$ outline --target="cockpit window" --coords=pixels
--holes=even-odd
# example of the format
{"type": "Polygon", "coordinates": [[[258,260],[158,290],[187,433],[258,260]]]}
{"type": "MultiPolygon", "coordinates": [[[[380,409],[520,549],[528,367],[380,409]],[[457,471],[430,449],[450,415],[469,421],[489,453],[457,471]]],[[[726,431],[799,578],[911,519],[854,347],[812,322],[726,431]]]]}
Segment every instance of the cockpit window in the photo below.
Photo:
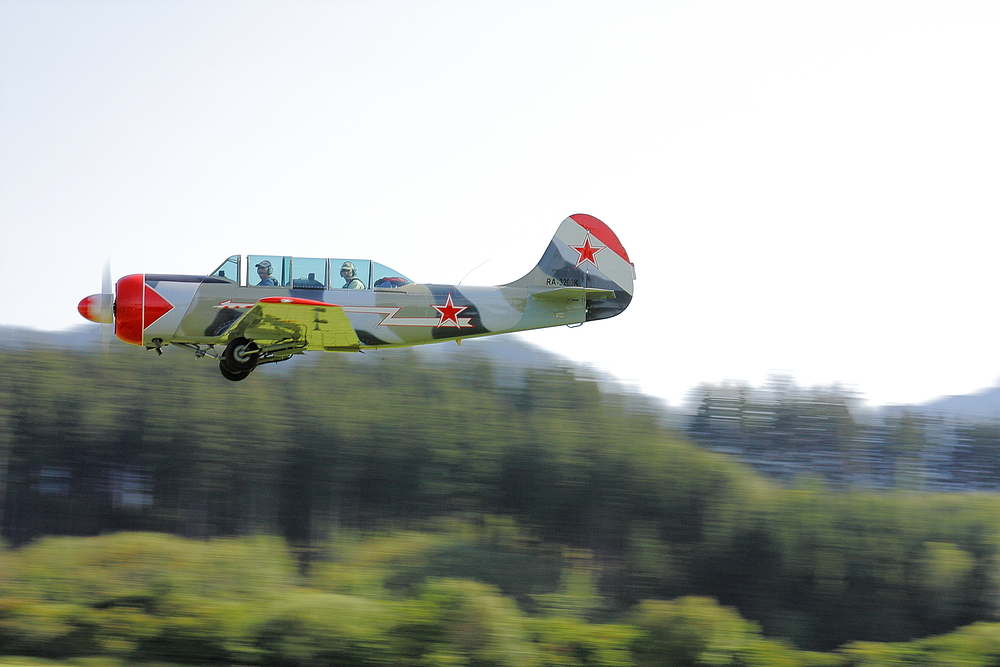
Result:
{"type": "Polygon", "coordinates": [[[277,287],[287,283],[290,272],[290,258],[279,256],[257,255],[248,255],[248,286],[264,286],[277,287]]]}
{"type": "Polygon", "coordinates": [[[271,255],[247,255],[245,283],[241,281],[241,255],[232,255],[210,275],[235,283],[253,287],[259,286],[282,287],[297,289],[392,289],[412,283],[410,279],[384,264],[368,260],[348,258],[306,258],[271,255]]]}
{"type": "Polygon", "coordinates": [[[327,259],[305,258],[293,257],[292,262],[293,288],[320,289],[325,289],[327,285],[327,259]]]}
{"type": "Polygon", "coordinates": [[[385,289],[401,287],[411,283],[412,281],[395,270],[377,262],[373,262],[373,282],[372,287],[379,289],[385,289]]]}
{"type": "Polygon", "coordinates": [[[331,287],[337,289],[366,289],[370,288],[371,268],[371,262],[367,260],[335,258],[330,258],[331,269],[335,274],[331,282],[331,287]]]}
{"type": "Polygon", "coordinates": [[[222,278],[234,283],[239,284],[240,280],[240,255],[232,255],[215,270],[208,275],[212,276],[222,278]]]}

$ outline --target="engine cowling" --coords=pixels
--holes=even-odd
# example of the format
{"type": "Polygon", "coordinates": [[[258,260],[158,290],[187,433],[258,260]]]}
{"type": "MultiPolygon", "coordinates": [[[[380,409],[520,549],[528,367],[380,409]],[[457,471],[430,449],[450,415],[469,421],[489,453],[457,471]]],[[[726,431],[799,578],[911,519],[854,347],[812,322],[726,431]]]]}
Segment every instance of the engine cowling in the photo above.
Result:
{"type": "Polygon", "coordinates": [[[145,283],[143,274],[132,274],[119,279],[116,284],[115,333],[120,340],[135,345],[142,345],[142,332],[144,328],[143,300],[145,283]]]}
{"type": "Polygon", "coordinates": [[[144,330],[174,307],[145,282],[145,274],[132,274],[119,279],[116,285],[115,320],[115,335],[124,342],[136,345],[144,345],[143,334],[144,330]]]}

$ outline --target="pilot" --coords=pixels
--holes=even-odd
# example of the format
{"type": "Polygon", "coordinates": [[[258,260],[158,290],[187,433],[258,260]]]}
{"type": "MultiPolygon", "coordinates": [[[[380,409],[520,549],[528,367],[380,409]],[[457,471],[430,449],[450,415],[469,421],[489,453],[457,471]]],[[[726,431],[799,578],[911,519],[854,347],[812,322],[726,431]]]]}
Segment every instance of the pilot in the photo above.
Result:
{"type": "Polygon", "coordinates": [[[356,277],[356,269],[352,261],[344,261],[340,270],[341,277],[345,279],[345,283],[341,288],[348,289],[365,289],[364,283],[356,277]]]}
{"type": "Polygon", "coordinates": [[[268,260],[264,260],[255,265],[257,270],[258,275],[261,279],[257,286],[278,286],[277,280],[272,276],[273,270],[271,262],[268,260]]]}

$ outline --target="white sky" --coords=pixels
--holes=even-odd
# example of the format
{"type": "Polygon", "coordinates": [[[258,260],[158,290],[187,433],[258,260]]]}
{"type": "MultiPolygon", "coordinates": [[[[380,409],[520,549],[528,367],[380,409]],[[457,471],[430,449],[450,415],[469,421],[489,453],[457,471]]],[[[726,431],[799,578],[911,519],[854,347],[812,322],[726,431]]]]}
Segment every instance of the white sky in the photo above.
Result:
{"type": "Polygon", "coordinates": [[[614,320],[525,334],[524,339],[591,364],[676,404],[698,383],[737,379],[760,385],[771,372],[789,373],[800,385],[841,383],[876,404],[914,402],[993,385],[999,376],[996,257],[1000,231],[1000,2],[662,2],[469,2],[84,2],[0,1],[0,248],[6,281],[0,289],[0,324],[55,330],[85,324],[74,309],[82,296],[99,291],[102,265],[110,257],[115,276],[136,272],[207,273],[232,253],[371,257],[419,281],[456,282],[485,260],[464,282],[488,285],[516,279],[534,265],[559,222],[573,212],[594,214],[614,228],[638,269],[634,305],[614,320]]]}

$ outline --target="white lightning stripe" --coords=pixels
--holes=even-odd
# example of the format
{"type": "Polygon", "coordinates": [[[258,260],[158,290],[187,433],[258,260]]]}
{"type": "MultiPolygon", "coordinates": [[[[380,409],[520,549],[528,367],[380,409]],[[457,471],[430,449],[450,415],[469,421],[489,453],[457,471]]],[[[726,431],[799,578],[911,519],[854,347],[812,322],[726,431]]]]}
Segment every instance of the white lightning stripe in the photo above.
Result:
{"type": "Polygon", "coordinates": [[[233,302],[231,299],[213,306],[213,308],[231,309],[248,308],[252,308],[256,303],[251,303],[233,302]]]}
{"type": "MultiPolygon", "coordinates": [[[[441,317],[394,317],[401,307],[361,307],[352,306],[343,308],[344,312],[350,313],[383,315],[382,320],[377,324],[381,326],[404,326],[437,327],[441,321],[441,317]]],[[[471,318],[458,317],[459,327],[471,326],[471,318]]]]}

